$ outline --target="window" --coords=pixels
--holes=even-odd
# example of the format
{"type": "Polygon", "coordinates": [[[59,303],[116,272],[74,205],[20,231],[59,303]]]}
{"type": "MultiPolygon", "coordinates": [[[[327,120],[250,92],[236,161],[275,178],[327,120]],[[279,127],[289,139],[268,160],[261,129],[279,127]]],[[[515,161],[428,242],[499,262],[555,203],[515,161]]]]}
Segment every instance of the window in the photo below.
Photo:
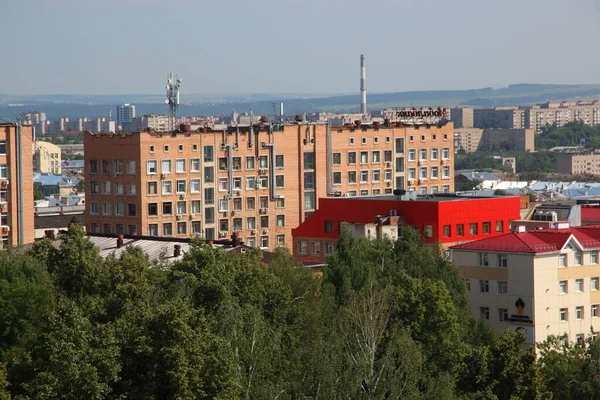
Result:
{"type": "Polygon", "coordinates": [[[163,181],[162,184],[162,194],[165,195],[172,194],[172,181],[163,181]]]}
{"type": "Polygon", "coordinates": [[[246,156],[246,170],[254,170],[255,168],[255,160],[254,156],[246,156]]]}
{"type": "Polygon", "coordinates": [[[151,236],[158,236],[158,224],[149,224],[148,227],[148,234],[151,236]]]}
{"type": "Polygon", "coordinates": [[[246,179],[246,189],[256,189],[256,177],[254,176],[247,176],[246,179]]]}
{"type": "Polygon", "coordinates": [[[373,151],[372,154],[372,162],[375,163],[380,163],[381,161],[380,155],[380,151],[373,151]]]}
{"type": "Polygon", "coordinates": [[[276,179],[275,184],[276,188],[282,188],[285,186],[284,181],[284,175],[276,175],[276,179]]]}
{"type": "Polygon", "coordinates": [[[297,250],[298,254],[301,254],[306,255],[307,253],[307,241],[305,240],[299,240],[297,243],[297,250]]]}
{"type": "Polygon", "coordinates": [[[309,193],[305,193],[304,198],[304,205],[305,209],[311,210],[315,209],[315,193],[311,192],[307,192],[309,193]]]}
{"type": "Polygon", "coordinates": [[[600,305],[596,304],[592,304],[594,305],[591,305],[591,317],[593,318],[597,318],[599,314],[599,311],[600,305]]]}
{"type": "Polygon", "coordinates": [[[207,183],[214,183],[214,167],[204,167],[204,182],[207,183]]]}
{"type": "Polygon", "coordinates": [[[127,174],[135,174],[136,172],[136,161],[132,160],[127,160],[126,165],[127,170],[127,174]]]}
{"type": "Polygon", "coordinates": [[[469,226],[469,231],[470,235],[477,235],[478,231],[477,223],[470,223],[469,226]]]}
{"type": "Polygon", "coordinates": [[[442,151],[442,159],[444,160],[448,160],[450,152],[449,153],[449,148],[443,148],[442,151]]]}
{"type": "Polygon", "coordinates": [[[191,180],[190,181],[190,192],[193,193],[200,193],[201,191],[200,184],[200,180],[198,179],[193,179],[191,180]]]}
{"type": "Polygon", "coordinates": [[[90,202],[90,213],[94,215],[100,214],[99,213],[99,203],[97,202],[90,202]]]}
{"type": "Polygon", "coordinates": [[[360,183],[368,183],[369,171],[367,170],[361,170],[360,173],[360,183]]]}
{"type": "Polygon", "coordinates": [[[154,145],[150,145],[149,147],[149,151],[150,153],[154,153],[155,151],[155,147],[154,145]]]}
{"type": "Polygon", "coordinates": [[[214,204],[214,188],[205,188],[204,191],[204,200],[205,204],[214,204]]]}
{"type": "Polygon", "coordinates": [[[430,174],[431,172],[431,179],[438,179],[439,177],[439,171],[438,167],[431,167],[430,174]]]}
{"type": "Polygon", "coordinates": [[[432,148],[431,150],[430,148],[431,160],[433,161],[437,161],[438,159],[438,149],[436,148],[432,148]]]}
{"type": "Polygon", "coordinates": [[[395,141],[395,152],[399,154],[404,153],[404,138],[396,138],[395,141]]]}
{"type": "Polygon", "coordinates": [[[498,294],[502,295],[506,295],[508,293],[507,286],[507,281],[498,281],[498,294]]]}
{"type": "Polygon", "coordinates": [[[157,216],[158,214],[158,204],[156,203],[148,203],[148,215],[151,216],[157,216]]]}
{"type": "Polygon", "coordinates": [[[191,214],[200,214],[201,210],[201,202],[198,200],[194,200],[192,201],[191,202],[191,214]]]}
{"type": "Polygon", "coordinates": [[[115,174],[123,174],[123,162],[120,160],[115,160],[114,163],[114,170],[115,174]]]}
{"type": "Polygon", "coordinates": [[[416,150],[414,149],[409,149],[408,154],[408,160],[409,162],[413,162],[416,161],[416,150]]]}
{"type": "Polygon", "coordinates": [[[172,215],[173,211],[172,204],[172,202],[163,202],[163,207],[162,214],[165,215],[172,215]]]}
{"type": "Polygon", "coordinates": [[[356,163],[356,152],[349,152],[347,156],[348,160],[348,164],[353,165],[357,164],[356,163]]]}
{"type": "Polygon", "coordinates": [[[276,208],[281,209],[285,208],[285,198],[281,197],[276,199],[276,208]]]}
{"type": "Polygon", "coordinates": [[[566,308],[560,308],[559,313],[559,321],[568,321],[568,309],[566,308]]]}
{"type": "Polygon", "coordinates": [[[390,150],[384,150],[384,162],[389,163],[391,163],[393,158],[392,155],[392,151],[390,150]]]}
{"type": "Polygon", "coordinates": [[[598,253],[594,251],[592,252],[590,252],[590,264],[597,264],[598,262],[598,253]]]}
{"type": "Polygon", "coordinates": [[[269,248],[269,236],[261,236],[260,239],[260,247],[263,248],[269,248]]]}
{"type": "Polygon", "coordinates": [[[200,160],[199,158],[195,158],[190,160],[190,171],[193,172],[200,172],[200,160]]]}
{"type": "Polygon", "coordinates": [[[489,308],[487,307],[480,307],[480,318],[485,320],[489,320],[489,308]]]}
{"type": "Polygon", "coordinates": [[[276,225],[278,228],[282,228],[285,227],[285,215],[281,214],[280,214],[276,216],[276,225]]]}
{"type": "Polygon", "coordinates": [[[384,177],[385,181],[389,181],[388,182],[392,180],[392,170],[390,169],[385,169],[384,172],[384,177]]]}
{"type": "Polygon", "coordinates": [[[304,165],[304,169],[307,170],[313,170],[315,166],[314,159],[314,153],[312,152],[304,152],[303,157],[304,165]]]}
{"type": "Polygon", "coordinates": [[[459,236],[464,236],[464,224],[457,224],[456,227],[456,235],[459,236]]]}
{"type": "Polygon", "coordinates": [[[134,203],[128,203],[128,216],[133,217],[137,216],[137,205],[134,203]]]}
{"type": "Polygon", "coordinates": [[[118,216],[124,216],[124,203],[118,202],[116,203],[115,204],[115,215],[118,216]]]}
{"type": "Polygon", "coordinates": [[[575,291],[578,292],[583,292],[584,279],[575,279],[575,291]]]}
{"type": "Polygon", "coordinates": [[[575,252],[574,255],[574,264],[577,265],[581,265],[582,263],[582,259],[583,257],[582,252],[575,252]]]}
{"type": "Polygon", "coordinates": [[[304,189],[314,189],[314,176],[315,176],[314,172],[304,172],[304,189]]]}
{"type": "Polygon", "coordinates": [[[433,235],[432,229],[432,225],[424,225],[423,231],[423,235],[426,237],[431,238],[433,235]]]}
{"type": "Polygon", "coordinates": [[[480,292],[483,293],[489,293],[489,281],[487,280],[481,280],[479,281],[480,285],[480,292]]]}
{"type": "Polygon", "coordinates": [[[203,154],[204,162],[213,162],[214,160],[214,147],[212,146],[204,146],[203,150],[203,154]]]}
{"type": "Polygon", "coordinates": [[[422,180],[426,180],[427,178],[427,167],[422,167],[420,168],[419,169],[419,179],[422,180]]]}
{"type": "Polygon", "coordinates": [[[566,255],[564,254],[560,254],[559,257],[559,266],[561,267],[565,267],[566,265],[566,255]]]}
{"type": "Polygon", "coordinates": [[[372,182],[380,182],[381,177],[380,172],[382,171],[378,170],[373,170],[372,173],[372,182]]]}
{"type": "Polygon", "coordinates": [[[115,194],[118,195],[123,195],[124,193],[124,184],[121,182],[115,182],[115,194]]]}
{"type": "Polygon", "coordinates": [[[201,226],[201,221],[192,221],[191,226],[192,234],[197,235],[201,235],[202,231],[201,226]]]}
{"type": "Polygon", "coordinates": [[[170,151],[170,146],[168,145],[164,145],[164,152],[167,153],[170,151]]]}
{"type": "Polygon", "coordinates": [[[186,160],[184,159],[177,159],[176,162],[176,172],[179,173],[185,173],[186,171],[186,160]]]}
{"type": "Polygon", "coordinates": [[[247,217],[247,229],[250,230],[255,230],[256,228],[256,218],[254,217],[247,217]]]}
{"type": "Polygon", "coordinates": [[[334,172],[333,175],[333,184],[334,184],[338,185],[342,183],[341,172],[334,172]]]}
{"type": "Polygon", "coordinates": [[[261,229],[268,229],[269,227],[269,216],[261,216],[260,219],[260,225],[261,229]]]}
{"type": "Polygon", "coordinates": [[[596,291],[599,290],[599,278],[597,277],[594,277],[590,278],[590,288],[592,291],[596,291]]]}
{"type": "Polygon", "coordinates": [[[414,168],[409,168],[408,171],[408,179],[414,181],[416,178],[416,169],[414,168]]]}
{"type": "MultiPolygon", "coordinates": [[[[98,160],[90,160],[89,163],[89,171],[91,174],[95,174],[98,173],[98,160]]],[[[4,144],[6,143],[4,142],[3,142],[4,144]]]]}
{"type": "Polygon", "coordinates": [[[226,199],[219,199],[219,212],[227,212],[228,210],[228,200],[226,199]]]}
{"type": "Polygon", "coordinates": [[[585,337],[585,335],[583,334],[576,334],[576,343],[580,345],[584,343],[585,337]]]}
{"type": "Polygon", "coordinates": [[[246,210],[255,210],[256,208],[256,198],[254,197],[247,197],[246,200],[246,210]]]}
{"type": "Polygon", "coordinates": [[[8,178],[8,168],[7,164],[0,164],[0,178],[8,178]]]}
{"type": "Polygon", "coordinates": [[[187,233],[187,223],[185,222],[178,222],[177,225],[177,234],[180,235],[186,235],[187,233]]]}
{"type": "Polygon", "coordinates": [[[419,152],[419,161],[426,161],[427,159],[427,149],[420,149],[419,152]]]}
{"type": "Polygon", "coordinates": [[[564,294],[568,293],[568,281],[566,280],[561,280],[563,281],[559,281],[559,294],[564,294]]]}
{"type": "Polygon", "coordinates": [[[102,173],[105,174],[110,174],[110,161],[106,160],[102,160],[102,173]]]}
{"type": "Polygon", "coordinates": [[[242,218],[234,218],[233,221],[233,231],[241,231],[243,228],[242,218]]]}
{"type": "Polygon", "coordinates": [[[444,225],[443,228],[443,233],[444,237],[450,237],[451,235],[451,226],[449,225],[444,225]]]}
{"type": "Polygon", "coordinates": [[[283,168],[284,166],[284,155],[276,155],[275,158],[275,167],[278,168],[283,168]]]}
{"type": "Polygon", "coordinates": [[[499,308],[498,311],[498,319],[500,322],[504,322],[508,321],[508,311],[507,309],[499,308]]]}
{"type": "Polygon", "coordinates": [[[362,144],[367,144],[367,138],[366,137],[362,137],[362,144]]]}
{"type": "Polygon", "coordinates": [[[350,184],[354,184],[357,182],[356,171],[349,171],[348,174],[348,183],[350,184]]]}
{"type": "Polygon", "coordinates": [[[134,182],[127,182],[127,194],[130,195],[136,195],[136,183],[134,182]]]}
{"type": "Polygon", "coordinates": [[[491,223],[489,222],[483,222],[482,224],[482,228],[483,234],[490,234],[491,232],[491,223]]]}
{"type": "Polygon", "coordinates": [[[450,177],[450,167],[448,166],[443,166],[442,169],[442,178],[447,179],[451,178],[450,177]]]}
{"type": "Polygon", "coordinates": [[[187,206],[186,201],[177,201],[176,205],[177,215],[182,215],[186,214],[187,208],[187,206]]]}
{"type": "Polygon", "coordinates": [[[360,163],[363,164],[368,164],[368,153],[367,151],[363,151],[361,152],[360,153],[360,163]]]}
{"type": "Polygon", "coordinates": [[[333,254],[334,248],[334,243],[332,242],[325,242],[325,253],[326,255],[330,255],[333,254]]]}
{"type": "Polygon", "coordinates": [[[152,181],[154,182],[147,182],[147,194],[150,195],[156,195],[158,194],[157,189],[157,185],[158,185],[156,181],[152,181]]]}
{"type": "Polygon", "coordinates": [[[172,236],[173,234],[173,224],[171,223],[163,223],[163,235],[166,236],[172,236]]]}
{"type": "Polygon", "coordinates": [[[147,163],[147,174],[156,174],[157,172],[157,161],[155,160],[148,160],[147,163]]]}
{"type": "Polygon", "coordinates": [[[479,253],[479,265],[482,266],[489,266],[489,262],[488,253],[479,253]]]}
{"type": "Polygon", "coordinates": [[[192,144],[192,151],[198,151],[198,144],[192,144]]]}
{"type": "Polygon", "coordinates": [[[341,153],[333,153],[332,162],[333,165],[341,165],[341,153]]]}
{"type": "Polygon", "coordinates": [[[576,314],[576,319],[579,320],[583,319],[584,317],[584,307],[582,306],[578,306],[575,308],[576,314]]]}
{"type": "Polygon", "coordinates": [[[503,232],[503,221],[499,220],[500,221],[496,221],[496,232],[503,232]]]}
{"type": "Polygon", "coordinates": [[[320,255],[320,250],[321,242],[319,241],[311,241],[311,249],[312,255],[320,255]]]}
{"type": "Polygon", "coordinates": [[[176,192],[179,193],[183,194],[186,193],[186,181],[184,180],[177,180],[176,183],[176,192]]]}
{"type": "Polygon", "coordinates": [[[218,167],[220,171],[224,171],[228,169],[228,159],[225,157],[223,157],[218,159],[218,167]]]}
{"type": "Polygon", "coordinates": [[[107,195],[111,193],[111,182],[109,181],[103,181],[102,184],[102,194],[107,195]]]}
{"type": "Polygon", "coordinates": [[[332,221],[325,221],[325,232],[328,233],[333,233],[334,231],[334,222],[332,221]]]}

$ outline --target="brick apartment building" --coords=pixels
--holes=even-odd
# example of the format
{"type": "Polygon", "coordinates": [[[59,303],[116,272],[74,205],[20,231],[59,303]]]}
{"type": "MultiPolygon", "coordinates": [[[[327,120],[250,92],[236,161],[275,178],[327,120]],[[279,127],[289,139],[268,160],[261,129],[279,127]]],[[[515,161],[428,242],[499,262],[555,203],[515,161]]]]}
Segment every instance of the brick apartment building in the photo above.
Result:
{"type": "Polygon", "coordinates": [[[453,162],[454,146],[451,123],[425,126],[404,126],[398,123],[364,125],[360,122],[334,128],[325,123],[306,123],[300,120],[296,124],[270,125],[264,118],[262,123],[251,126],[229,126],[223,132],[201,127],[198,131],[170,133],[147,131],[121,135],[101,135],[85,132],[86,226],[89,232],[116,233],[133,233],[156,236],[202,236],[209,240],[229,236],[236,231],[247,245],[268,248],[291,245],[291,231],[316,210],[318,198],[332,196],[356,196],[390,194],[395,188],[425,193],[453,192],[453,162]]]}
{"type": "Polygon", "coordinates": [[[33,130],[31,125],[21,127],[20,146],[17,139],[17,125],[2,123],[0,127],[0,235],[2,248],[12,247],[30,243],[34,241],[34,221],[33,212],[34,206],[33,183],[33,145],[32,138],[33,130]]]}
{"type": "Polygon", "coordinates": [[[468,153],[474,152],[478,150],[491,151],[505,150],[528,151],[535,151],[535,132],[531,129],[492,129],[470,128],[463,128],[461,129],[455,129],[454,134],[455,147],[457,150],[463,150],[468,153]]]}
{"type": "Polygon", "coordinates": [[[516,196],[482,197],[460,196],[452,194],[440,194],[433,196],[420,196],[402,199],[395,195],[359,198],[323,198],[319,200],[319,210],[297,228],[292,230],[294,245],[293,253],[296,259],[306,265],[324,263],[327,257],[331,255],[339,239],[342,222],[348,225],[351,233],[361,233],[355,236],[378,237],[376,220],[388,219],[394,219],[396,232],[388,230],[387,236],[394,240],[404,226],[408,225],[418,230],[423,237],[426,244],[440,244],[445,248],[457,244],[504,234],[509,231],[510,220],[520,219],[521,198],[516,196]]]}

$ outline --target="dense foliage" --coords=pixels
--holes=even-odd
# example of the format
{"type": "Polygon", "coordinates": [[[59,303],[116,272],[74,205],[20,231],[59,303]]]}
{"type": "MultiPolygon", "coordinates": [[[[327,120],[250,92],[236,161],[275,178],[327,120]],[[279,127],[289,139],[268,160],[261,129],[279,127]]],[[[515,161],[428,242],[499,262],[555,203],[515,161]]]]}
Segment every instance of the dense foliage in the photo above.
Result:
{"type": "Polygon", "coordinates": [[[542,130],[539,135],[536,135],[535,142],[535,146],[537,150],[544,150],[559,146],[583,146],[589,149],[595,149],[600,148],[600,126],[594,126],[586,125],[581,122],[570,122],[561,127],[549,126],[542,130]]]}
{"type": "Polygon", "coordinates": [[[425,246],[415,231],[407,230],[400,241],[352,239],[345,233],[321,278],[293,262],[288,252],[278,250],[271,265],[263,265],[258,250],[232,255],[197,240],[180,262],[167,265],[163,261],[151,262],[139,248],[129,248],[119,257],[103,258],[76,224],[63,237],[59,250],[46,240],[37,243],[25,253],[0,252],[0,399],[120,399],[484,399],[549,399],[549,388],[561,399],[581,392],[581,398],[596,398],[599,391],[596,350],[582,348],[570,355],[568,366],[558,361],[559,348],[548,345],[548,355],[537,361],[532,349],[523,347],[525,336],[509,330],[497,340],[486,323],[470,317],[467,293],[455,267],[436,249],[425,246]]]}

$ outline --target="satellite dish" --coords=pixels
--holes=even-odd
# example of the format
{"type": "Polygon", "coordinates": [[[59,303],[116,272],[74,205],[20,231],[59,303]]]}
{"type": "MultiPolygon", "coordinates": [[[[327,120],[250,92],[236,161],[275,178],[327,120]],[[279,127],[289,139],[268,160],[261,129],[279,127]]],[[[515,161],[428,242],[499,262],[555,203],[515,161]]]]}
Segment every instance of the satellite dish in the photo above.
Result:
{"type": "Polygon", "coordinates": [[[169,99],[165,99],[165,104],[169,104],[169,99]]]}
{"type": "Polygon", "coordinates": [[[181,83],[183,81],[181,79],[177,79],[177,83],[181,83]]]}

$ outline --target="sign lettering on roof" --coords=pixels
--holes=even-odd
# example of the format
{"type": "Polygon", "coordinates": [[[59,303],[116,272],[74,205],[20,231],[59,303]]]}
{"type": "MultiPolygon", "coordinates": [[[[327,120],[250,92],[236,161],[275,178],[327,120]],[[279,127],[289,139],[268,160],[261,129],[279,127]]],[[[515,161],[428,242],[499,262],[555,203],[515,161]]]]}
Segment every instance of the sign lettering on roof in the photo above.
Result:
{"type": "Polygon", "coordinates": [[[435,109],[431,108],[423,108],[419,109],[413,108],[411,109],[393,110],[386,110],[383,117],[391,122],[400,122],[407,125],[443,124],[447,122],[449,118],[449,112],[447,108],[439,108],[435,109]]]}

